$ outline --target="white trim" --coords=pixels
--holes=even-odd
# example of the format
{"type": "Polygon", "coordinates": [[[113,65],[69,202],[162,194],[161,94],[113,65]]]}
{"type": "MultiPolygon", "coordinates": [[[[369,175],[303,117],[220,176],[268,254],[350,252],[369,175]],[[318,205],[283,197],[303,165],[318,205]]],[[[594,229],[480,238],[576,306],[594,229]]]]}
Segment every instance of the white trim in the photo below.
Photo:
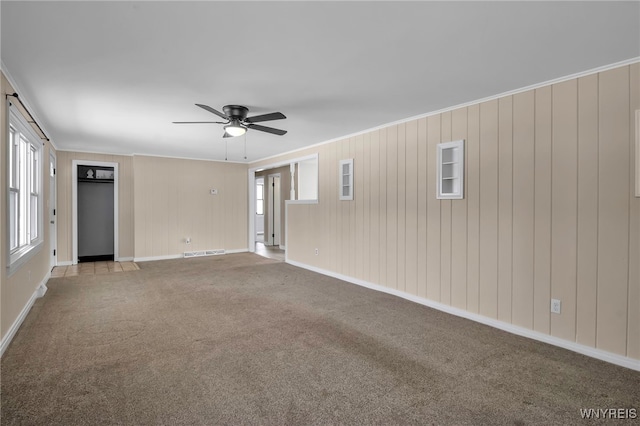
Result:
{"type": "Polygon", "coordinates": [[[70,261],[59,261],[57,264],[57,266],[71,266],[73,263],[70,261]]]}
{"type": "Polygon", "coordinates": [[[130,257],[121,257],[116,261],[119,262],[130,262],[134,261],[134,257],[132,256],[130,257]]]}
{"type": "MultiPolygon", "coordinates": [[[[136,153],[131,154],[131,156],[138,156],[153,157],[174,159],[187,160],[192,160],[213,162],[220,163],[226,163],[241,164],[245,165],[249,164],[245,161],[223,160],[205,158],[183,157],[172,156],[164,155],[152,154],[136,153]]],[[[112,155],[123,155],[121,154],[109,154],[112,155]]]]}
{"type": "MultiPolygon", "coordinates": [[[[315,153],[304,156],[293,158],[289,160],[282,160],[275,163],[271,163],[267,165],[250,167],[250,171],[259,172],[288,165],[293,163],[310,160],[319,157],[319,153],[315,153]]],[[[288,152],[289,153],[294,153],[304,149],[310,148],[311,146],[288,152]]],[[[282,155],[286,155],[287,153],[283,154],[279,154],[268,158],[273,158],[278,157],[282,155]]],[[[257,160],[247,164],[250,165],[264,160],[257,160]]],[[[341,140],[341,138],[337,140],[341,140]]]]}
{"type": "MultiPolygon", "coordinates": [[[[255,226],[256,204],[256,198],[255,185],[256,187],[255,171],[250,169],[246,172],[248,173],[248,217],[248,241],[247,241],[249,252],[255,252],[255,226]]],[[[263,214],[265,209],[264,190],[263,188],[263,214]]]]}
{"type": "Polygon", "coordinates": [[[134,262],[142,262],[153,261],[166,260],[173,259],[184,258],[184,253],[179,254],[167,255],[160,256],[142,257],[138,258],[134,257],[134,262]]]}
{"type": "MultiPolygon", "coordinates": [[[[284,245],[279,245],[279,249],[287,251],[286,250],[286,246],[284,245]]],[[[286,233],[285,235],[285,241],[286,239],[286,233]]],[[[285,215],[286,217],[286,214],[285,215]]]]}
{"type": "Polygon", "coordinates": [[[60,152],[76,153],[83,154],[91,154],[104,155],[115,156],[132,157],[136,155],[137,154],[132,154],[130,153],[128,154],[112,152],[102,151],[90,151],[86,150],[70,149],[62,149],[57,151],[60,152]]]}
{"type": "Polygon", "coordinates": [[[119,163],[115,162],[104,162],[89,160],[72,160],[72,264],[77,264],[78,260],[78,244],[77,193],[77,165],[97,167],[114,167],[114,261],[119,261],[119,201],[119,163]]]}
{"type": "MultiPolygon", "coordinates": [[[[288,238],[289,234],[288,223],[288,207],[291,201],[292,200],[286,200],[285,203],[285,213],[284,211],[285,219],[285,225],[284,223],[285,229],[285,247],[288,246],[288,238]]],[[[285,262],[289,262],[288,257],[288,250],[285,250],[285,262]]]]}
{"type": "MultiPolygon", "coordinates": [[[[280,206],[282,201],[282,177],[280,172],[276,173],[266,175],[266,182],[271,178],[274,178],[273,185],[270,192],[272,200],[268,205],[273,209],[269,211],[273,229],[270,229],[268,221],[265,228],[265,235],[267,235],[266,243],[274,242],[270,245],[275,245],[275,239],[276,231],[275,233],[276,215],[276,206],[273,200],[275,197],[275,178],[279,178],[279,197],[277,209],[279,213],[278,222],[278,245],[280,242],[282,232],[281,219],[282,212],[280,206]],[[270,241],[272,237],[273,241],[270,241]]],[[[286,207],[286,199],[285,201],[285,209],[286,207]]]]}
{"type": "Polygon", "coordinates": [[[152,157],[174,159],[198,161],[203,161],[221,163],[228,163],[248,165],[248,163],[246,162],[230,160],[222,160],[206,158],[199,157],[199,158],[190,157],[174,156],[165,155],[134,152],[135,153],[127,153],[103,151],[96,151],[72,149],[64,149],[56,151],[75,153],[94,154],[115,156],[132,157],[138,156],[145,157],[152,157]]]}
{"type": "MultiPolygon", "coordinates": [[[[139,262],[158,261],[163,260],[180,259],[184,259],[184,253],[179,253],[181,254],[177,254],[157,256],[133,258],[133,262],[139,262]]],[[[244,249],[239,249],[225,250],[225,254],[230,254],[250,252],[248,248],[242,248],[244,249]]]]}
{"type": "Polygon", "coordinates": [[[49,161],[46,168],[49,181],[49,196],[48,203],[44,203],[48,206],[48,212],[47,224],[49,227],[49,256],[54,260],[50,266],[52,268],[58,265],[58,251],[57,244],[58,240],[57,236],[58,214],[57,201],[58,197],[57,182],[57,154],[54,150],[49,150],[49,161]],[[54,163],[53,189],[51,187],[50,162],[53,156],[54,163]],[[54,224],[51,223],[52,211],[54,209],[56,213],[53,217],[54,224]],[[53,190],[54,196],[52,200],[51,196],[53,190]],[[51,251],[54,250],[55,254],[51,251]],[[53,233],[51,230],[53,227],[53,233]]]}
{"type": "Polygon", "coordinates": [[[640,371],[640,361],[627,357],[562,339],[522,327],[500,321],[414,295],[337,273],[295,261],[286,259],[286,263],[321,274],[377,291],[397,296],[434,309],[496,328],[510,333],[546,343],[633,370],[640,371]]]}
{"type": "Polygon", "coordinates": [[[52,274],[48,272],[33,293],[12,325],[7,332],[0,343],[0,357],[2,356],[9,345],[30,311],[37,298],[44,296],[47,290],[46,284],[52,274]]]}
{"type": "Polygon", "coordinates": [[[578,78],[591,75],[640,62],[640,56],[580,72],[527,86],[509,91],[449,107],[384,124],[367,129],[314,144],[302,147],[289,151],[249,162],[249,165],[292,154],[305,150],[317,148],[321,146],[351,138],[393,126],[436,115],[462,108],[475,105],[486,102],[540,88],[578,78]]]}
{"type": "Polygon", "coordinates": [[[318,204],[319,202],[317,199],[315,200],[285,200],[287,203],[296,205],[301,205],[318,204]]]}
{"type": "Polygon", "coordinates": [[[225,254],[229,254],[244,253],[249,252],[249,249],[245,248],[241,249],[238,249],[226,250],[225,254]]]}

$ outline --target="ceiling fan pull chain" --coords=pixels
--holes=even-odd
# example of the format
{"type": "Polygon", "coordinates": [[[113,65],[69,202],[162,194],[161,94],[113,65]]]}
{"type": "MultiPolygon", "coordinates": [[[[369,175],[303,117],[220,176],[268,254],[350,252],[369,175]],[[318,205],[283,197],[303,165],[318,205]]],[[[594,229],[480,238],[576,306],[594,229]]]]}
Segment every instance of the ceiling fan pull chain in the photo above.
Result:
{"type": "Polygon", "coordinates": [[[229,141],[225,140],[225,161],[229,160],[228,159],[228,142],[229,141]]]}
{"type": "Polygon", "coordinates": [[[247,153],[246,147],[247,147],[246,143],[247,145],[247,141],[246,132],[244,135],[244,159],[247,160],[247,155],[246,151],[247,153]]]}

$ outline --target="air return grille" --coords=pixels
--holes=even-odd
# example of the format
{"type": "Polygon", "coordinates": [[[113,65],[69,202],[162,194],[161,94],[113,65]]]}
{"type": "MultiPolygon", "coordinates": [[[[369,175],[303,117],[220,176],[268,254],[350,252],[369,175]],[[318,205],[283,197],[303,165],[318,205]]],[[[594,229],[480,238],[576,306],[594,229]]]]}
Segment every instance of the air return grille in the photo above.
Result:
{"type": "Polygon", "coordinates": [[[220,249],[216,250],[206,250],[200,251],[184,252],[184,258],[197,257],[208,256],[217,255],[221,255],[225,254],[225,250],[223,249],[220,249]]]}

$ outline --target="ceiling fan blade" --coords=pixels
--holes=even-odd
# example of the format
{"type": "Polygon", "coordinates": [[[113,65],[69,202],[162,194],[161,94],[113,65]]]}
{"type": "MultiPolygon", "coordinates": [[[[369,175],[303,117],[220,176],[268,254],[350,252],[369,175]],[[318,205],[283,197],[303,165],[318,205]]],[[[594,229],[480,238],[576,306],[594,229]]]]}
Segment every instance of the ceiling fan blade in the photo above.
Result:
{"type": "Polygon", "coordinates": [[[173,124],[227,124],[226,122],[206,121],[174,121],[173,124]]]}
{"type": "Polygon", "coordinates": [[[267,121],[283,119],[287,119],[285,115],[279,112],[276,112],[272,113],[261,115],[245,118],[245,122],[249,123],[253,123],[267,121]]]}
{"type": "Polygon", "coordinates": [[[273,128],[265,126],[253,124],[251,123],[247,123],[247,125],[250,129],[257,130],[282,136],[283,135],[287,133],[287,131],[273,128]]]}
{"type": "Polygon", "coordinates": [[[195,105],[204,109],[226,120],[230,120],[230,118],[226,115],[206,105],[200,104],[195,104],[195,105]]]}

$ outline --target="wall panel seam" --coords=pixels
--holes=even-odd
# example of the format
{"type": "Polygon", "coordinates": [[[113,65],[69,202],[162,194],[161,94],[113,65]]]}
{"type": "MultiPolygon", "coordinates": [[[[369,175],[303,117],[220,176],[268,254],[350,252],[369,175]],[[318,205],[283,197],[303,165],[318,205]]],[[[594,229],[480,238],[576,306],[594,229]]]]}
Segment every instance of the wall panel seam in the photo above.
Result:
{"type": "Polygon", "coordinates": [[[597,74],[596,79],[596,102],[597,106],[596,110],[597,118],[596,120],[597,132],[596,136],[597,140],[597,156],[598,160],[596,166],[597,183],[596,192],[596,274],[595,281],[596,279],[595,321],[594,346],[598,348],[598,316],[599,300],[598,296],[599,292],[599,252],[600,210],[600,128],[600,74],[597,74]]]}
{"type": "Polygon", "coordinates": [[[536,286],[536,237],[536,219],[535,215],[536,209],[536,192],[537,194],[536,185],[537,180],[536,177],[536,146],[537,136],[536,132],[537,128],[536,124],[537,122],[537,97],[538,91],[534,89],[533,94],[533,160],[533,203],[532,205],[534,214],[533,221],[533,256],[532,263],[533,267],[532,274],[532,294],[533,298],[532,302],[531,319],[532,329],[535,330],[535,316],[536,286]]]}
{"type": "MultiPolygon", "coordinates": [[[[549,212],[550,245],[549,246],[549,295],[553,298],[553,288],[552,284],[553,280],[553,217],[554,219],[553,210],[553,190],[554,186],[553,182],[553,162],[554,130],[553,132],[554,124],[554,88],[553,84],[550,88],[550,143],[549,161],[550,167],[549,173],[550,177],[549,212]]],[[[549,318],[549,334],[553,336],[552,323],[552,319],[549,304],[546,311],[549,318]]]]}
{"type": "Polygon", "coordinates": [[[469,107],[465,107],[466,119],[466,134],[464,158],[465,159],[464,164],[465,171],[464,172],[464,188],[466,188],[466,194],[464,194],[467,201],[465,205],[466,212],[465,215],[465,263],[466,261],[465,270],[465,289],[464,293],[465,301],[465,310],[468,310],[469,272],[469,228],[468,224],[469,216],[469,186],[468,182],[469,174],[469,157],[468,153],[469,147],[469,107]]]}
{"type": "Polygon", "coordinates": [[[500,161],[499,163],[500,155],[500,105],[499,100],[496,103],[496,174],[497,178],[496,183],[497,184],[496,189],[497,194],[496,199],[496,257],[497,261],[495,266],[496,268],[496,315],[497,320],[500,316],[500,308],[499,304],[500,300],[500,286],[499,284],[500,270],[500,215],[501,211],[500,206],[500,161]]]}
{"type": "Polygon", "coordinates": [[[629,316],[631,311],[630,300],[630,289],[631,285],[630,280],[631,278],[629,268],[631,261],[630,255],[631,251],[631,215],[632,211],[631,206],[631,202],[634,192],[633,184],[635,175],[635,170],[634,166],[635,156],[631,156],[631,148],[635,142],[634,134],[630,131],[631,125],[635,128],[633,119],[635,116],[632,106],[632,97],[630,92],[631,88],[631,68],[627,65],[627,86],[629,95],[628,100],[628,117],[630,121],[627,128],[629,132],[627,151],[630,164],[629,163],[630,186],[628,191],[627,204],[628,217],[627,224],[627,266],[626,270],[627,278],[627,312],[625,318],[625,354],[629,354],[629,316]]]}
{"type": "Polygon", "coordinates": [[[580,95],[579,79],[576,79],[576,96],[575,100],[576,104],[576,172],[576,185],[575,190],[576,196],[575,215],[576,219],[575,224],[575,239],[576,251],[575,274],[576,279],[574,297],[576,304],[574,311],[574,341],[578,343],[578,294],[579,284],[578,280],[579,274],[579,226],[580,220],[579,216],[580,194],[579,190],[580,188],[580,101],[579,103],[580,95]]]}
{"type": "MultiPolygon", "coordinates": [[[[453,264],[454,266],[453,249],[454,244],[453,231],[454,224],[453,217],[453,210],[454,212],[453,200],[450,200],[448,204],[449,204],[449,252],[450,250],[449,259],[449,305],[453,306],[453,264]]],[[[453,140],[454,126],[453,127],[454,119],[453,111],[451,111],[450,116],[449,123],[450,127],[449,132],[449,141],[453,140]]]]}
{"type": "Polygon", "coordinates": [[[514,115],[515,96],[512,96],[511,109],[511,198],[511,246],[510,285],[511,289],[510,294],[511,301],[510,312],[510,323],[513,323],[513,301],[514,285],[513,274],[514,266],[513,268],[514,260],[513,252],[514,244],[514,174],[513,170],[514,158],[514,130],[515,126],[514,115]]]}

